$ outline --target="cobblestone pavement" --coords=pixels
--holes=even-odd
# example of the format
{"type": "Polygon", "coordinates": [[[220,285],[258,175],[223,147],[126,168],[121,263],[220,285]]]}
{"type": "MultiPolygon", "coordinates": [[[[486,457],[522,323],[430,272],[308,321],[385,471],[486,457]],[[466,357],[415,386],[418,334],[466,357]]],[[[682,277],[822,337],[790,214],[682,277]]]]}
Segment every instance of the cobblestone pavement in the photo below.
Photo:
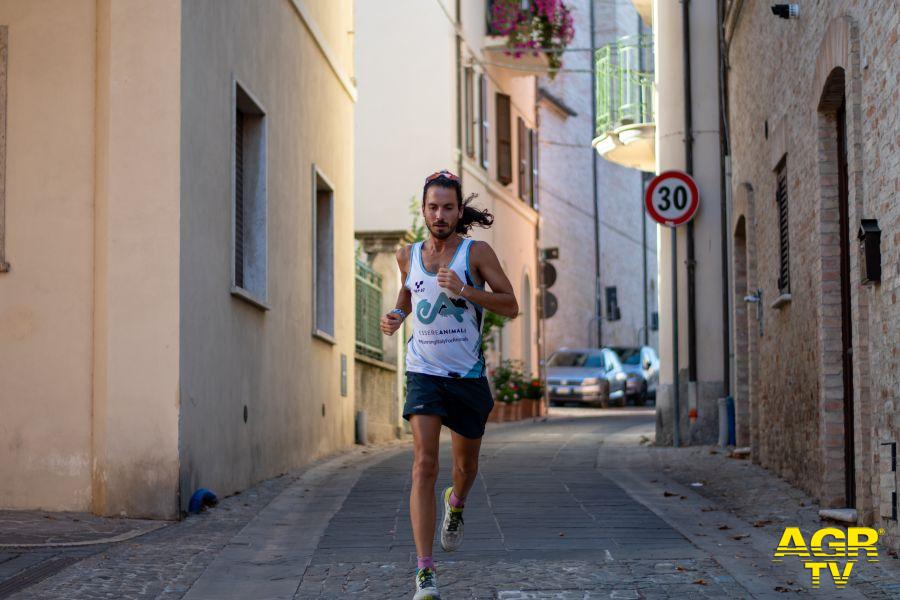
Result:
{"type": "MultiPolygon", "coordinates": [[[[779,526],[801,517],[804,528],[818,526],[811,499],[754,465],[709,452],[712,448],[660,449],[641,442],[653,435],[653,410],[555,409],[549,422],[492,426],[484,441],[480,477],[467,503],[465,543],[452,555],[434,548],[444,598],[550,599],[621,598],[761,598],[793,596],[832,598],[900,598],[891,561],[855,572],[851,590],[810,589],[802,569],[770,561],[779,526]],[[774,520],[754,529],[753,521],[774,520]]],[[[127,542],[110,545],[11,597],[18,599],[153,598],[196,600],[218,599],[410,598],[415,554],[408,517],[410,449],[406,443],[384,448],[358,449],[224,500],[218,508],[127,542]]],[[[444,445],[440,486],[448,480],[449,456],[444,445]]]]}

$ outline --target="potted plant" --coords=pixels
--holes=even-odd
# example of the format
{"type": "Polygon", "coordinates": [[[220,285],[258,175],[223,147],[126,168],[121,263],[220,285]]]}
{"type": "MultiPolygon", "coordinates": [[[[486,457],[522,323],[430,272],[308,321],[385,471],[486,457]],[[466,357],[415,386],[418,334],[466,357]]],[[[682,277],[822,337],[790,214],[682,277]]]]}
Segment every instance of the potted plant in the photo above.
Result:
{"type": "Polygon", "coordinates": [[[527,418],[539,416],[540,408],[540,402],[543,397],[544,389],[542,381],[538,378],[531,378],[527,383],[524,390],[524,411],[523,418],[527,418]]]}
{"type": "Polygon", "coordinates": [[[563,0],[533,0],[529,3],[518,0],[492,0],[490,10],[489,27],[491,32],[507,37],[507,55],[523,62],[529,57],[546,57],[551,77],[562,67],[562,53],[574,37],[573,19],[570,10],[563,0]]]}
{"type": "Polygon", "coordinates": [[[524,396],[525,385],[524,377],[518,361],[505,360],[495,369],[491,371],[492,384],[495,391],[495,408],[498,412],[498,419],[502,415],[503,420],[518,420],[521,416],[521,400],[524,396]]]}

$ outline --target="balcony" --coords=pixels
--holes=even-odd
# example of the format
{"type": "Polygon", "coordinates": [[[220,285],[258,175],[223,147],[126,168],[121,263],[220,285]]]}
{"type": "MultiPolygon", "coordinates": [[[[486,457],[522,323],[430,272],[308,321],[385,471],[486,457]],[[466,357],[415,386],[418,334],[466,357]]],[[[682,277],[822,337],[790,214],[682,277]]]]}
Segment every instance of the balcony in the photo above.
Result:
{"type": "Polygon", "coordinates": [[[595,99],[597,104],[596,138],[592,142],[593,146],[605,160],[624,166],[650,172],[655,171],[655,116],[653,110],[653,56],[652,35],[626,37],[597,50],[595,57],[596,79],[595,99]]]}

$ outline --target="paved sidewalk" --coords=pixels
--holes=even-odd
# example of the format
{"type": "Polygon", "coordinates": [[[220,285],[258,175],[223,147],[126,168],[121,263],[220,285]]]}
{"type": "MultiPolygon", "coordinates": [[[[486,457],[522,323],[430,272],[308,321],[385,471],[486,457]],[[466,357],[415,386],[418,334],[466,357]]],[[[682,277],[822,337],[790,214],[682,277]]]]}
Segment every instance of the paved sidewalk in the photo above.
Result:
{"type": "MultiPolygon", "coordinates": [[[[653,434],[653,409],[555,409],[549,422],[491,426],[484,441],[480,476],[466,506],[466,538],[460,551],[448,555],[434,545],[439,578],[445,599],[740,598],[899,598],[895,561],[884,556],[877,570],[861,564],[854,572],[850,588],[837,593],[829,582],[820,590],[810,589],[808,574],[786,563],[771,563],[771,553],[782,525],[802,516],[802,526],[816,528],[814,507],[799,506],[799,492],[757,466],[710,453],[711,448],[656,448],[640,442],[653,434]],[[771,513],[783,515],[783,521],[752,527],[771,513]]],[[[387,447],[359,449],[320,462],[303,471],[263,483],[205,513],[127,542],[112,544],[15,595],[15,599],[184,598],[188,600],[349,598],[411,598],[415,555],[407,509],[411,455],[408,443],[387,447]]],[[[439,488],[449,480],[449,447],[444,440],[439,488]]]]}

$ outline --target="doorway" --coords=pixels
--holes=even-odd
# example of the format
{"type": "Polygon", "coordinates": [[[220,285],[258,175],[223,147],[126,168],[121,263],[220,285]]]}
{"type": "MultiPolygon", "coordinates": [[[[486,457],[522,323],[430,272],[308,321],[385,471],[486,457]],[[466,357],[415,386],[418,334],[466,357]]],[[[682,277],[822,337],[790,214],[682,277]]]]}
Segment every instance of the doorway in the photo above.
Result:
{"type": "Polygon", "coordinates": [[[838,204],[840,237],[840,272],[842,364],[844,408],[844,441],[845,487],[846,507],[856,508],[855,471],[854,405],[851,290],[849,200],[847,161],[846,122],[846,94],[842,94],[835,121],[837,145],[838,183],[838,204]]]}

